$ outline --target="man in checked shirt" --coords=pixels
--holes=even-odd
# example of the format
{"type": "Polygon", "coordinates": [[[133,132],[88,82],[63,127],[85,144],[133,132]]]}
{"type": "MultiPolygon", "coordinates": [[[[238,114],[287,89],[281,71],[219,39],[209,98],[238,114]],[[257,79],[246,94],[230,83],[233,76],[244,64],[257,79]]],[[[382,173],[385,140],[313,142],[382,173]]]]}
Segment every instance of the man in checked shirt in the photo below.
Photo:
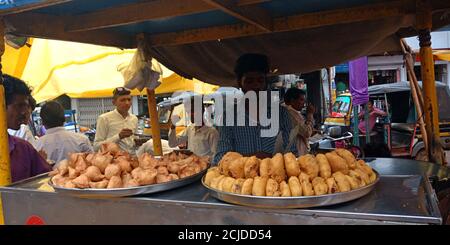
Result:
{"type": "Polygon", "coordinates": [[[289,144],[289,135],[292,128],[289,117],[288,111],[283,107],[268,94],[269,100],[266,100],[260,96],[269,93],[268,88],[267,75],[270,71],[268,57],[261,54],[248,53],[243,55],[237,60],[234,71],[236,76],[238,85],[242,90],[246,96],[253,93],[256,94],[256,101],[242,99],[234,105],[234,110],[229,110],[229,104],[224,111],[222,125],[217,127],[219,134],[219,138],[216,155],[214,156],[213,163],[217,164],[226,153],[232,151],[237,152],[245,156],[255,156],[261,159],[271,157],[277,152],[276,145],[281,144],[282,149],[296,153],[296,144],[289,144]],[[234,113],[234,121],[230,127],[225,117],[230,117],[230,113],[234,113]],[[276,130],[276,132],[268,135],[263,133],[270,128],[276,130]],[[244,118],[245,123],[241,124],[237,123],[240,117],[244,118]],[[267,119],[264,123],[265,116],[270,119],[272,125],[267,125],[267,119]],[[252,107],[258,110],[254,113],[250,112],[252,107]],[[267,115],[262,114],[262,111],[267,110],[267,115]],[[242,107],[238,108],[241,102],[242,107]],[[240,110],[245,107],[245,110],[240,110]]]}

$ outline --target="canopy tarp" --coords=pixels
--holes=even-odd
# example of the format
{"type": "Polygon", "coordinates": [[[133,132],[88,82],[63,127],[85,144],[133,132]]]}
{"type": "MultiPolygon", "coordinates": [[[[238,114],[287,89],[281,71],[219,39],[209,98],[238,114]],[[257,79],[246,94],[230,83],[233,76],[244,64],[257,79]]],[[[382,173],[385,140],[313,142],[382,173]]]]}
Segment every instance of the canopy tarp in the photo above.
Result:
{"type": "MultiPolygon", "coordinates": [[[[155,90],[155,94],[168,94],[176,92],[185,91],[194,91],[201,94],[208,94],[213,92],[217,90],[218,86],[202,82],[196,79],[187,79],[182,77],[175,73],[174,73],[168,77],[162,78],[161,84],[155,90]]],[[[83,93],[67,93],[68,96],[72,98],[92,98],[111,97],[114,88],[109,88],[109,89],[81,92],[83,93]]],[[[131,91],[131,95],[146,95],[146,91],[139,91],[135,89],[131,91]]]]}
{"type": "MultiPolygon", "coordinates": [[[[69,97],[76,98],[110,97],[114,88],[124,85],[124,81],[119,69],[121,67],[127,66],[136,51],[135,49],[125,49],[123,50],[116,48],[70,42],[40,39],[35,39],[22,77],[33,89],[33,96],[39,102],[55,98],[66,93],[69,97]]],[[[186,79],[163,67],[163,72],[160,86],[154,91],[158,94],[171,93],[178,91],[195,91],[199,93],[210,93],[217,89],[217,86],[206,84],[200,81],[186,79]]],[[[145,91],[141,92],[134,90],[132,95],[144,95],[145,91]]]]}
{"type": "MultiPolygon", "coordinates": [[[[12,34],[105,45],[126,48],[137,48],[137,35],[144,33],[146,42],[151,48],[152,55],[165,66],[184,77],[190,78],[194,77],[206,82],[229,86],[236,85],[233,70],[234,62],[242,53],[249,52],[265,53],[270,57],[272,68],[280,74],[307,72],[334,65],[364,56],[400,51],[399,38],[418,35],[415,29],[418,0],[332,0],[316,1],[294,0],[250,0],[222,1],[187,0],[100,0],[96,1],[76,0],[31,1],[30,6],[23,0],[16,6],[11,5],[8,12],[0,10],[0,16],[4,15],[8,33],[12,34]]],[[[445,29],[450,23],[450,18],[446,18],[450,5],[450,1],[429,0],[433,23],[433,30],[445,29]]]]}
{"type": "MultiPolygon", "coordinates": [[[[396,92],[409,91],[411,90],[410,83],[407,81],[402,81],[400,82],[392,83],[377,85],[370,86],[368,87],[368,91],[370,95],[375,95],[379,94],[392,93],[396,92]]],[[[448,86],[444,83],[436,81],[436,87],[440,88],[448,86]]],[[[422,87],[422,81],[419,81],[419,86],[422,87]]]]}

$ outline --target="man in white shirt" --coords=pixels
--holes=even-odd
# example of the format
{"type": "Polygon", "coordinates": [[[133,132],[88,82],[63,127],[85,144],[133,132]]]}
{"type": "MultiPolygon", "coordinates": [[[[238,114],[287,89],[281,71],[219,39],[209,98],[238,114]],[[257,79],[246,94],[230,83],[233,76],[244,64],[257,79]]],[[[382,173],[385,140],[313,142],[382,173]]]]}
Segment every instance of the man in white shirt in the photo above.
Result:
{"type": "MultiPolygon", "coordinates": [[[[149,153],[151,155],[155,155],[154,152],[153,139],[150,139],[140,147],[139,148],[136,152],[136,154],[138,157],[145,153],[149,153]]],[[[175,150],[179,150],[179,148],[177,147],[173,147],[175,148],[170,147],[168,141],[163,139],[161,139],[161,141],[162,151],[163,155],[169,154],[175,150]]]]}
{"type": "Polygon", "coordinates": [[[135,143],[133,134],[137,127],[138,123],[138,119],[136,116],[129,113],[132,103],[131,91],[123,87],[118,87],[113,92],[113,103],[117,108],[114,110],[100,115],[97,121],[96,132],[94,143],[94,150],[98,151],[103,143],[110,142],[117,143],[121,149],[130,153],[131,154],[135,154],[135,143]]]}
{"type": "Polygon", "coordinates": [[[191,124],[182,132],[180,136],[176,136],[175,123],[174,121],[169,132],[169,147],[176,147],[179,145],[187,143],[187,149],[199,156],[208,156],[212,159],[216,152],[219,135],[218,131],[214,128],[206,125],[205,126],[203,117],[205,108],[203,104],[201,108],[195,109],[194,105],[194,101],[192,98],[191,103],[187,103],[187,107],[191,109],[190,111],[186,109],[190,113],[191,124]],[[196,115],[198,115],[199,120],[196,120],[196,115]]]}
{"type": "Polygon", "coordinates": [[[92,152],[93,149],[89,140],[86,136],[78,133],[68,131],[67,132],[63,126],[65,121],[64,109],[61,104],[55,101],[50,101],[42,106],[40,115],[45,126],[47,128],[46,135],[42,136],[36,143],[36,150],[43,151],[47,154],[47,159],[58,163],[63,160],[68,158],[68,153],[73,153],[92,152]]]}
{"type": "Polygon", "coordinates": [[[291,88],[286,91],[284,98],[284,102],[283,106],[287,108],[293,129],[298,130],[297,149],[300,156],[308,153],[309,149],[309,138],[313,132],[314,123],[314,119],[313,115],[315,111],[314,105],[309,104],[307,110],[307,118],[305,119],[301,113],[301,112],[305,105],[306,99],[306,94],[303,90],[296,88],[291,88]]]}

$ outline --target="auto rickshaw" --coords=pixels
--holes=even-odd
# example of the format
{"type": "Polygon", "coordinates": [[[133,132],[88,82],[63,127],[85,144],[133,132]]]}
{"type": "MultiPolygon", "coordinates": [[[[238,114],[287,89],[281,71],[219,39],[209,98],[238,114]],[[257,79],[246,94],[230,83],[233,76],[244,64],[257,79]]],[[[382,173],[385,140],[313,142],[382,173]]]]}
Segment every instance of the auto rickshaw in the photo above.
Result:
{"type": "MultiPolygon", "coordinates": [[[[387,145],[393,157],[409,157],[418,160],[427,160],[418,120],[416,109],[411,94],[411,90],[409,82],[397,82],[397,83],[369,86],[369,97],[374,100],[374,106],[379,108],[388,112],[387,118],[378,118],[373,131],[377,133],[378,137],[374,136],[375,140],[383,140],[387,145]]],[[[450,150],[450,91],[446,84],[440,82],[436,82],[437,98],[438,96],[440,136],[444,150],[450,150]]],[[[421,81],[418,86],[422,86],[421,81]]]]}
{"type": "MultiPolygon", "coordinates": [[[[427,156],[421,134],[416,111],[414,103],[411,96],[411,90],[409,82],[392,83],[379,85],[369,86],[368,91],[370,99],[374,101],[374,106],[388,112],[388,116],[377,118],[377,122],[371,132],[371,142],[384,143],[388,146],[390,153],[393,157],[405,157],[420,160],[427,160],[427,156]]],[[[336,101],[333,105],[331,117],[326,118],[323,129],[326,135],[336,138],[346,136],[351,129],[352,117],[352,101],[350,93],[344,93],[337,96],[336,101]]],[[[444,150],[450,150],[450,91],[446,84],[440,82],[436,82],[436,86],[439,106],[439,120],[441,140],[444,150]]],[[[365,139],[365,135],[360,134],[361,149],[366,144],[365,139]]]]}
{"type": "Polygon", "coordinates": [[[328,131],[329,128],[334,127],[341,127],[340,131],[343,133],[348,132],[350,128],[351,122],[352,101],[350,93],[344,93],[337,95],[336,99],[332,107],[332,111],[330,116],[325,119],[324,124],[324,131],[328,131]]]}

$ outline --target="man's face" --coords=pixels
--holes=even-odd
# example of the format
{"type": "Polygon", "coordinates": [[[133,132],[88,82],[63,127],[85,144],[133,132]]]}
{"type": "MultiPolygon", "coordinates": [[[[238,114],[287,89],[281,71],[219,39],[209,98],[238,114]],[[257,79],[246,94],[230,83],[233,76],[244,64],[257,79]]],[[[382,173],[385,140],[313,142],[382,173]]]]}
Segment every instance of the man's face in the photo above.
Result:
{"type": "Polygon", "coordinates": [[[368,110],[371,111],[373,110],[373,106],[372,102],[369,101],[367,105],[368,105],[368,110]]]}
{"type": "Polygon", "coordinates": [[[204,107],[202,106],[201,108],[197,107],[195,107],[194,103],[191,103],[190,108],[189,115],[191,123],[195,123],[197,126],[201,126],[199,125],[197,125],[199,123],[203,124],[203,119],[204,107]],[[195,122],[196,118],[198,118],[197,120],[199,120],[198,123],[195,122]]]}
{"type": "Polygon", "coordinates": [[[28,124],[28,121],[30,117],[30,110],[29,99],[27,95],[14,95],[13,98],[12,103],[7,106],[7,127],[16,130],[20,129],[20,125],[23,124],[28,124]]]}
{"type": "Polygon", "coordinates": [[[260,91],[266,90],[266,77],[264,73],[258,72],[249,72],[245,73],[240,82],[240,86],[245,94],[246,92],[250,91],[254,91],[257,93],[260,91]]]}
{"type": "Polygon", "coordinates": [[[131,95],[122,95],[113,100],[113,104],[114,104],[119,112],[124,112],[122,113],[128,112],[132,104],[132,99],[131,95]]]}
{"type": "Polygon", "coordinates": [[[304,108],[306,100],[305,101],[305,97],[304,95],[300,95],[299,98],[293,101],[292,101],[291,105],[295,110],[300,111],[304,108]]]}

